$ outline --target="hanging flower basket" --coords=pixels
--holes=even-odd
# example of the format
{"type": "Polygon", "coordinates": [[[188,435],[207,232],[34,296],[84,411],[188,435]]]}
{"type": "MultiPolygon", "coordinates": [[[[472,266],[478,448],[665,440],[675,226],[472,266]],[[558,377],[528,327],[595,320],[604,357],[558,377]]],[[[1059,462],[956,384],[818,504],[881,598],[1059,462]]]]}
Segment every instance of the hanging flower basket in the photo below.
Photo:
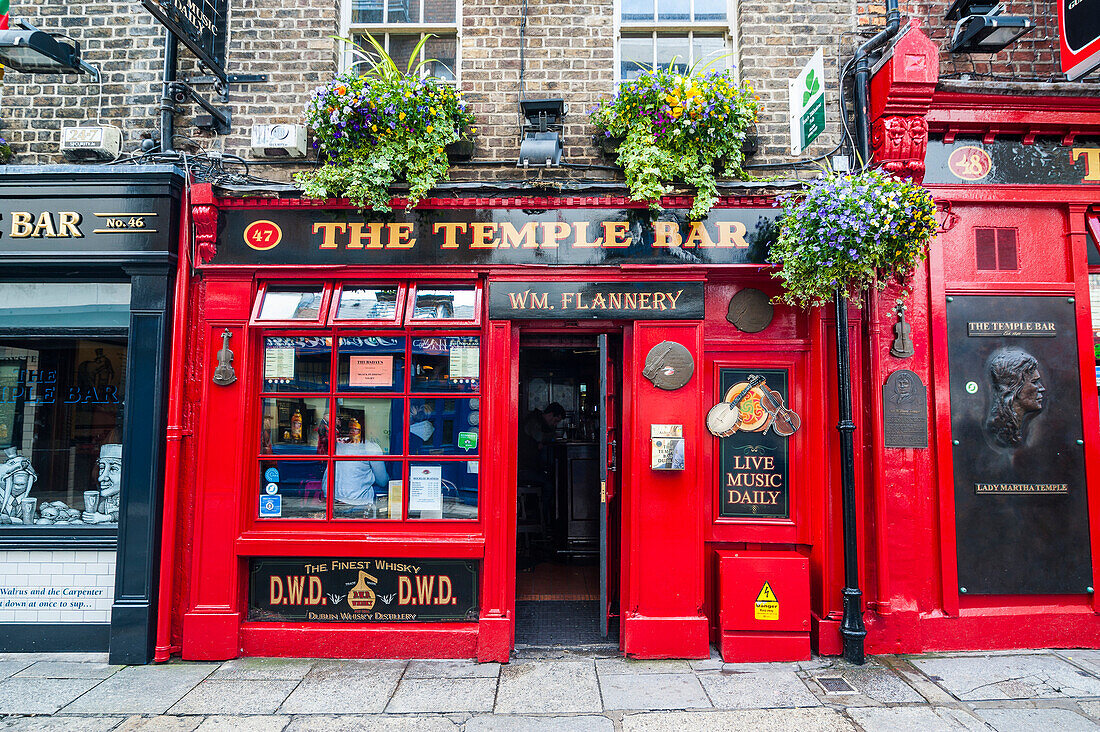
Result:
{"type": "Polygon", "coordinates": [[[652,208],[659,209],[659,198],[671,192],[673,181],[683,181],[697,190],[690,216],[695,219],[703,218],[718,199],[716,177],[744,178],[744,145],[750,128],[756,121],[759,100],[749,84],[738,84],[731,71],[680,74],[668,69],[658,69],[620,86],[616,96],[599,104],[592,112],[592,119],[600,134],[609,140],[622,139],[617,148],[618,163],[623,169],[632,199],[649,202],[652,208]]]}
{"type": "MultiPolygon", "coordinates": [[[[449,167],[448,152],[456,153],[474,132],[473,118],[457,90],[432,78],[420,78],[411,62],[407,71],[401,72],[378,45],[370,58],[376,64],[364,75],[346,72],[313,92],[306,110],[306,121],[314,135],[314,147],[328,161],[319,168],[294,176],[306,196],[314,198],[347,197],[355,205],[386,211],[390,210],[390,186],[402,181],[408,185],[406,197],[410,208],[441,180],[446,179],[449,167]]],[[[411,57],[419,58],[419,45],[411,57]]]]}
{"type": "Polygon", "coordinates": [[[892,279],[904,284],[911,276],[916,265],[926,257],[929,243],[936,233],[935,205],[930,193],[921,186],[876,170],[869,170],[857,174],[845,175],[827,174],[808,183],[804,191],[782,197],[783,214],[779,220],[780,236],[771,248],[769,260],[782,266],[773,276],[783,279],[785,290],[780,296],[784,301],[802,307],[821,305],[830,300],[838,290],[847,298],[857,298],[875,282],[881,290],[892,279]]]}
{"type": "Polygon", "coordinates": [[[14,156],[14,152],[4,138],[0,137],[0,165],[5,165],[9,163],[14,156]]]}

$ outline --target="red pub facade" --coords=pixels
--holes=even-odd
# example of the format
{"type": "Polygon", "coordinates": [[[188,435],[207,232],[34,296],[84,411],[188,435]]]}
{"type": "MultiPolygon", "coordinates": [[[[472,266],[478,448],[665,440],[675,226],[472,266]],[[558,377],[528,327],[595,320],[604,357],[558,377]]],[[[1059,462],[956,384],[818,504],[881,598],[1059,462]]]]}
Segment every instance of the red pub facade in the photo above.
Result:
{"type": "MultiPolygon", "coordinates": [[[[550,553],[590,569],[583,624],[635,658],[706,657],[713,643],[727,660],[780,660],[839,653],[844,570],[832,309],[803,311],[769,301],[780,292],[765,251],[777,215],[775,186],[724,198],[703,223],[686,220],[687,199],[666,199],[659,214],[619,196],[435,198],[381,217],[340,202],[220,197],[200,184],[185,204],[193,255],[180,257],[170,402],[157,658],[224,659],[240,655],[507,658],[525,632],[524,603],[535,598],[527,560],[550,553]],[[553,412],[552,403],[565,409],[541,473],[522,463],[527,420],[553,412]]],[[[856,436],[858,554],[870,653],[1047,646],[1100,647],[1095,561],[1100,496],[1087,489],[1100,467],[1088,267],[1100,228],[1100,104],[1093,98],[1039,99],[953,93],[937,87],[937,49],[915,27],[902,37],[871,83],[876,162],[925,182],[937,200],[942,231],[905,294],[894,286],[850,309],[856,436]]]]}

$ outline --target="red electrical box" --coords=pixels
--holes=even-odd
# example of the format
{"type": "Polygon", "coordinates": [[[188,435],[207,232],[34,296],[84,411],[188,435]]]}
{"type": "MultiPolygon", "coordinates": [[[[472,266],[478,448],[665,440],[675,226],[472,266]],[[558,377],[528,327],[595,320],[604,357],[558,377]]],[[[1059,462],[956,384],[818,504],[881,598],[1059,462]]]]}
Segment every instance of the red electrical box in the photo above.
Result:
{"type": "Polygon", "coordinates": [[[718,552],[720,649],[724,662],[756,662],[808,660],[810,656],[810,632],[809,559],[794,551],[759,551],[734,550],[718,552]]]}

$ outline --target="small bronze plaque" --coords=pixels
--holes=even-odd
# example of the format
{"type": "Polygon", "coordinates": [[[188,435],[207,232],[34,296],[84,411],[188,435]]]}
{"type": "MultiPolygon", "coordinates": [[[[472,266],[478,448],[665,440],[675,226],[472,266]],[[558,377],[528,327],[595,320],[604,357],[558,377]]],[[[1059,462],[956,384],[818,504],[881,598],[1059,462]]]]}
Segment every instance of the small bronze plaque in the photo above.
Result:
{"type": "Polygon", "coordinates": [[[681,344],[670,341],[663,341],[652,348],[648,353],[643,371],[643,375],[657,387],[664,390],[676,390],[687,384],[694,372],[694,363],[691,353],[681,344]]]}
{"type": "Polygon", "coordinates": [[[773,318],[774,310],[767,294],[760,290],[753,288],[744,288],[735,294],[731,299],[726,320],[743,332],[752,333],[760,332],[769,326],[773,318]]]}
{"type": "Polygon", "coordinates": [[[917,373],[907,369],[901,369],[891,373],[882,389],[883,404],[884,442],[886,448],[915,448],[922,449],[928,447],[927,394],[926,388],[917,373]]]}

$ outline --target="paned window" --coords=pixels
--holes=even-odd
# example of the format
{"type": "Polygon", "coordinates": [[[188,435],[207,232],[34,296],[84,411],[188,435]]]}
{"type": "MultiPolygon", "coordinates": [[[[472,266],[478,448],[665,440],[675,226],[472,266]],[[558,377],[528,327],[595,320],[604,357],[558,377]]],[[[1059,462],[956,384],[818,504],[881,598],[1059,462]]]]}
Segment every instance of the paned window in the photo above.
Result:
{"type": "Polygon", "coordinates": [[[481,340],[477,326],[481,304],[481,290],[472,285],[415,286],[344,283],[334,286],[262,286],[253,322],[263,326],[268,300],[275,295],[282,308],[275,317],[286,325],[304,302],[323,302],[322,311],[304,317],[327,325],[311,329],[287,327],[264,329],[262,344],[256,474],[258,519],[378,520],[478,519],[481,394],[481,340]]]}
{"type": "MultiPolygon", "coordinates": [[[[343,0],[346,37],[350,37],[363,49],[372,49],[365,36],[368,32],[380,43],[402,71],[406,69],[417,45],[424,35],[432,35],[421,49],[414,63],[425,62],[420,67],[420,73],[448,82],[456,82],[459,67],[458,36],[460,4],[455,0],[343,0]]],[[[363,62],[362,57],[349,49],[345,63],[351,65],[363,62]]]]}
{"type": "Polygon", "coordinates": [[[727,0],[621,0],[619,21],[618,80],[632,80],[648,69],[671,68],[685,73],[692,67],[722,70],[732,67],[732,47],[733,4],[727,0]]]}

